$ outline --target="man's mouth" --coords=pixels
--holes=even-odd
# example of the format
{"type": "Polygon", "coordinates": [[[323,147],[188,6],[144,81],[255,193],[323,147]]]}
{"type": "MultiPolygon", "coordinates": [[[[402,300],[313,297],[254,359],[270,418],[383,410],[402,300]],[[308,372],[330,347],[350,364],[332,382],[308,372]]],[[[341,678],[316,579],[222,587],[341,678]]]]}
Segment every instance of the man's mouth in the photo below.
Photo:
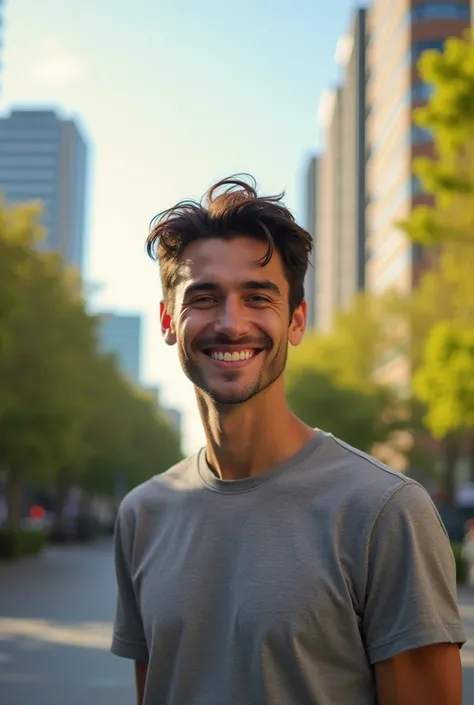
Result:
{"type": "Polygon", "coordinates": [[[210,348],[202,351],[214,361],[231,363],[235,363],[249,360],[259,354],[263,350],[254,348],[244,349],[234,349],[210,348]]]}

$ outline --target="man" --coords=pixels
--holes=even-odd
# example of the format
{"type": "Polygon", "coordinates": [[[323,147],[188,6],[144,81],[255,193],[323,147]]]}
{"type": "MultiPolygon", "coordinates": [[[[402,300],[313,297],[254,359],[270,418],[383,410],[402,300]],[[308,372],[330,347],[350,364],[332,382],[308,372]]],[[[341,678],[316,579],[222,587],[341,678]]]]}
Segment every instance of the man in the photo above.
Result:
{"type": "Polygon", "coordinates": [[[307,426],[292,413],[285,402],[284,375],[288,345],[299,345],[304,335],[306,315],[303,286],[312,237],[297,225],[279,197],[262,197],[244,180],[229,178],[212,187],[203,205],[185,201],[157,217],[147,241],[148,251],[159,260],[164,299],[161,308],[162,333],[168,345],[176,345],[183,370],[193,384],[207,439],[206,448],[132,491],[122,502],[116,526],[116,567],[119,594],[112,652],[136,661],[138,705],[461,705],[461,670],[459,648],[465,639],[457,610],[454,563],[447,536],[431,500],[421,486],[326,433],[307,426]]]}

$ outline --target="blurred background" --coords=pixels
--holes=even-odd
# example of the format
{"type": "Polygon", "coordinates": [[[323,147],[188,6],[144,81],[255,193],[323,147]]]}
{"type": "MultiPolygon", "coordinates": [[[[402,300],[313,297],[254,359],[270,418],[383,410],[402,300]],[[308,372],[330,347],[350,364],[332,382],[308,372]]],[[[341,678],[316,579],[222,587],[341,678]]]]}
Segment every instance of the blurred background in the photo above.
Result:
{"type": "Polygon", "coordinates": [[[159,327],[160,286],[157,267],[145,255],[144,244],[151,217],[180,200],[200,197],[215,180],[240,171],[253,173],[263,194],[285,192],[285,202],[314,237],[314,258],[307,274],[308,332],[305,342],[290,354],[287,381],[289,404],[306,422],[331,432],[426,485],[448,529],[457,565],[461,612],[471,639],[463,653],[466,704],[474,701],[474,596],[462,550],[468,520],[474,518],[474,42],[470,30],[474,9],[469,0],[379,0],[358,4],[350,0],[242,0],[238,5],[222,0],[135,0],[135,4],[100,0],[0,0],[0,700],[3,705],[83,705],[127,705],[134,699],[131,665],[108,654],[115,597],[111,542],[117,504],[128,490],[198,449],[204,441],[191,386],[181,372],[175,351],[162,343],[159,327]]]}

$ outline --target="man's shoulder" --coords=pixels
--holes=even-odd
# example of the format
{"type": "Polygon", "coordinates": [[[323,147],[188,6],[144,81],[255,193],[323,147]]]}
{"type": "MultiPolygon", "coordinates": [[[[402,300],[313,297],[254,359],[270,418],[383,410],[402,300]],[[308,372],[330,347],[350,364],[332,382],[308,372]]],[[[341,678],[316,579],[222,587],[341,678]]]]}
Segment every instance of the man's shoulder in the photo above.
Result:
{"type": "Polygon", "coordinates": [[[119,514],[123,517],[137,514],[146,509],[152,509],[158,506],[165,494],[181,489],[188,488],[196,481],[197,474],[195,470],[197,462],[197,454],[185,458],[174,465],[167,470],[154,476],[130,490],[121,501],[119,509],[119,514]]]}
{"type": "Polygon", "coordinates": [[[402,488],[407,487],[420,488],[423,492],[427,492],[421,485],[405,474],[396,470],[368,453],[364,452],[329,434],[325,444],[324,461],[327,472],[326,476],[332,487],[340,497],[350,495],[364,505],[381,506],[402,488]]]}

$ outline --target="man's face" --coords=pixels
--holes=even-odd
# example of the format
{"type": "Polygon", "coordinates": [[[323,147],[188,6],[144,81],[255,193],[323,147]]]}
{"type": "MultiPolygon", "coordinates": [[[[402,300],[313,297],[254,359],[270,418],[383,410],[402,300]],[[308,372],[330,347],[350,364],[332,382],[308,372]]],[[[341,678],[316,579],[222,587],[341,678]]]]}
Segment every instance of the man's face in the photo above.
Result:
{"type": "Polygon", "coordinates": [[[269,386],[282,375],[286,364],[288,343],[298,344],[303,336],[305,323],[305,304],[297,308],[290,322],[289,315],[289,291],[280,256],[275,251],[268,265],[262,267],[255,263],[266,253],[267,244],[247,237],[237,237],[231,240],[207,239],[190,244],[184,253],[180,281],[174,293],[175,297],[172,318],[162,308],[162,328],[165,339],[171,344],[177,343],[181,364],[185,373],[195,386],[220,405],[241,403],[247,401],[269,386]]]}

